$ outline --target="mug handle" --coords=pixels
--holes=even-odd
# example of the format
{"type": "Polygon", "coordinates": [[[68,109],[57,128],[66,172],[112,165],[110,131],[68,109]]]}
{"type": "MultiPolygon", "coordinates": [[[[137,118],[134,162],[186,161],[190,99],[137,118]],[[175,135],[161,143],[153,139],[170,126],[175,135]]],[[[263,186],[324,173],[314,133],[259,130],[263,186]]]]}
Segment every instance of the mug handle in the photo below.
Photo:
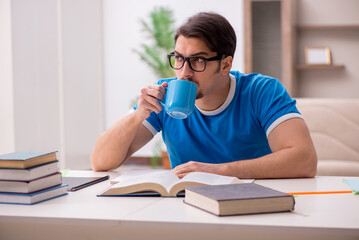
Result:
{"type": "Polygon", "coordinates": [[[165,99],[165,96],[167,92],[167,88],[169,87],[164,87],[166,90],[166,92],[164,96],[164,101],[162,101],[158,99],[157,99],[162,106],[165,107],[165,101],[164,103],[165,99]]]}

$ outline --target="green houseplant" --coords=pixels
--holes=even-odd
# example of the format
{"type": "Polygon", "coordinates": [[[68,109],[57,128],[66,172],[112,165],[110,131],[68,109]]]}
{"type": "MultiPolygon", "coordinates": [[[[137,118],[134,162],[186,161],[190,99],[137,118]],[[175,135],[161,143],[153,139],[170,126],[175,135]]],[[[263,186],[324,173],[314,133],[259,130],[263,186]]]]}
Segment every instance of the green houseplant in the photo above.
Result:
{"type": "Polygon", "coordinates": [[[173,51],[174,47],[174,41],[173,37],[175,29],[174,24],[173,13],[171,9],[163,7],[156,7],[149,15],[149,20],[148,22],[142,19],[140,21],[143,29],[142,30],[145,34],[145,39],[148,39],[150,43],[145,45],[145,43],[141,44],[141,50],[134,50],[140,57],[153,71],[157,77],[162,78],[167,78],[175,76],[174,70],[169,67],[167,56],[169,52],[173,51]]]}
{"type": "MultiPolygon", "coordinates": [[[[171,9],[164,7],[155,7],[153,11],[150,12],[148,22],[141,18],[140,22],[142,26],[142,30],[144,33],[144,38],[148,40],[146,44],[142,43],[139,50],[134,50],[135,53],[138,54],[142,61],[150,67],[158,78],[169,78],[175,76],[175,72],[169,65],[167,57],[167,54],[173,50],[175,45],[174,40],[174,33],[175,29],[174,25],[173,12],[171,9]]],[[[167,153],[162,153],[162,141],[154,143],[153,155],[151,158],[151,166],[154,167],[160,164],[160,161],[169,161],[167,153]]]]}

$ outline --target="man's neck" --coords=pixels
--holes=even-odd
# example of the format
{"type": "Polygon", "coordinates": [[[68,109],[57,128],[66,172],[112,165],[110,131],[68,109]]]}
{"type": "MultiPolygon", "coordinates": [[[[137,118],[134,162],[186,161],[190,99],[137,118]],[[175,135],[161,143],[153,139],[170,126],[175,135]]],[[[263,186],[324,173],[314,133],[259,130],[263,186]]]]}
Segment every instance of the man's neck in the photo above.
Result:
{"type": "Polygon", "coordinates": [[[224,84],[219,85],[215,92],[214,93],[210,95],[204,96],[201,98],[196,100],[196,106],[202,110],[207,111],[212,111],[218,109],[226,100],[228,96],[230,88],[231,79],[229,75],[223,77],[222,81],[220,81],[224,84]]]}

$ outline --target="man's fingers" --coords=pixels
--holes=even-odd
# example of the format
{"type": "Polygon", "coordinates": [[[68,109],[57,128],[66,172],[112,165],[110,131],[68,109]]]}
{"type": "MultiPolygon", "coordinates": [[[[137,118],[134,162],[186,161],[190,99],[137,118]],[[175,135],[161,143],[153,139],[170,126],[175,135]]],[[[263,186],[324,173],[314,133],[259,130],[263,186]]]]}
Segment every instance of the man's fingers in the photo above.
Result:
{"type": "Polygon", "coordinates": [[[180,171],[176,170],[178,171],[173,171],[172,169],[172,171],[177,177],[181,178],[185,176],[191,172],[193,171],[183,171],[183,168],[181,172],[181,169],[180,171]]]}
{"type": "Polygon", "coordinates": [[[186,175],[187,174],[191,172],[196,171],[196,168],[195,170],[193,162],[188,162],[186,163],[185,163],[175,167],[172,171],[172,172],[178,176],[184,174],[186,175]]]}
{"type": "Polygon", "coordinates": [[[155,112],[158,113],[162,110],[162,106],[157,99],[154,98],[149,96],[145,96],[145,101],[147,101],[150,105],[154,106],[157,111],[155,112]]]}
{"type": "Polygon", "coordinates": [[[141,90],[141,94],[147,95],[152,97],[156,99],[163,100],[164,96],[164,94],[158,89],[144,88],[141,90]]]}
{"type": "Polygon", "coordinates": [[[138,102],[136,111],[140,114],[140,116],[144,119],[148,118],[152,112],[159,113],[163,110],[162,106],[158,100],[163,100],[166,92],[165,86],[166,88],[169,84],[165,82],[160,85],[150,85],[145,87],[141,89],[140,94],[138,98],[138,102]]]}
{"type": "Polygon", "coordinates": [[[164,87],[168,87],[168,83],[167,82],[163,82],[160,86],[159,90],[160,90],[163,95],[165,95],[166,91],[166,88],[164,87]]]}
{"type": "Polygon", "coordinates": [[[158,100],[152,97],[145,95],[143,95],[139,97],[139,104],[138,108],[142,108],[146,110],[147,109],[151,111],[151,112],[153,111],[157,113],[158,113],[162,110],[162,106],[158,101],[158,100]]]}
{"type": "MultiPolygon", "coordinates": [[[[162,106],[157,99],[162,100],[163,100],[166,89],[161,85],[150,85],[143,88],[141,89],[141,93],[139,97],[138,108],[138,109],[142,109],[145,111],[155,112],[158,114],[161,110],[162,112],[162,106]]],[[[166,86],[166,84],[163,85],[166,86]]]]}
{"type": "Polygon", "coordinates": [[[146,95],[147,94],[161,100],[163,100],[164,94],[165,96],[166,91],[165,87],[169,86],[168,85],[168,83],[164,82],[166,83],[162,83],[162,85],[150,85],[143,89],[147,90],[146,91],[146,95]]]}
{"type": "Polygon", "coordinates": [[[177,174],[177,177],[181,179],[186,176],[189,172],[185,173],[177,174]]]}

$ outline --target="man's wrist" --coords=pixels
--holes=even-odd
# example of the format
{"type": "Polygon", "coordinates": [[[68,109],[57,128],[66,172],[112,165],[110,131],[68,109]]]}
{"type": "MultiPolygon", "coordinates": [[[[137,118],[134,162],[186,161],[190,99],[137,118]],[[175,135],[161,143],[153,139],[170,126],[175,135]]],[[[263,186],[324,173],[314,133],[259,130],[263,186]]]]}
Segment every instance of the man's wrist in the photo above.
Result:
{"type": "Polygon", "coordinates": [[[145,120],[149,117],[148,116],[141,112],[137,109],[131,113],[132,117],[132,119],[135,123],[140,124],[145,120]]]}
{"type": "Polygon", "coordinates": [[[220,165],[220,175],[231,176],[233,176],[233,172],[231,168],[231,163],[223,163],[218,165],[220,165]]]}

